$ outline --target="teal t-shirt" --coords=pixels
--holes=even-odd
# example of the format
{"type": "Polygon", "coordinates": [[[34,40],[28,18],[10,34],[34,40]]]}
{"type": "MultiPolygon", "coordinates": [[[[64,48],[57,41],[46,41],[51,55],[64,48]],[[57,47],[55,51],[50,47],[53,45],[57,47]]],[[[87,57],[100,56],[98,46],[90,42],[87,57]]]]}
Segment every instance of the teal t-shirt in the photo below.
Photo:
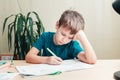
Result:
{"type": "Polygon", "coordinates": [[[84,50],[82,48],[77,41],[72,41],[67,44],[61,45],[55,45],[53,39],[55,32],[45,32],[43,33],[42,34],[39,38],[33,45],[33,47],[37,48],[39,50],[43,49],[43,53],[42,56],[52,56],[50,52],[49,54],[49,50],[48,52],[46,48],[48,48],[53,52],[57,55],[55,56],[57,56],[63,59],[64,60],[68,59],[72,59],[77,58],[78,53],[79,53],[84,50]]]}

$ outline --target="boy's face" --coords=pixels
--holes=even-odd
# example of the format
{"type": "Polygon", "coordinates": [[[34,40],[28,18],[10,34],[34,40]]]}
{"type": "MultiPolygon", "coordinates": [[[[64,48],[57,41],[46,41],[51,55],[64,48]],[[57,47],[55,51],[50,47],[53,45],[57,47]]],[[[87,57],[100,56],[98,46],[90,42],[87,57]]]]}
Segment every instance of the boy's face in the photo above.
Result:
{"type": "Polygon", "coordinates": [[[72,40],[73,40],[75,34],[70,34],[71,30],[67,28],[65,28],[61,26],[62,27],[57,27],[57,29],[56,33],[54,37],[54,43],[57,45],[63,45],[68,43],[72,40]]]}

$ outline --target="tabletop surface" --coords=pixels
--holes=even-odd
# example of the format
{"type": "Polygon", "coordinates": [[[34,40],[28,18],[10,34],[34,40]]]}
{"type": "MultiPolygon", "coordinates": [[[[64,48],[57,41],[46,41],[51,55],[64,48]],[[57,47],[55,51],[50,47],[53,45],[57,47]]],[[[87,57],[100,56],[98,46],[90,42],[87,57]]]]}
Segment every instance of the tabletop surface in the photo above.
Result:
{"type": "MultiPolygon", "coordinates": [[[[19,75],[14,78],[13,80],[115,80],[113,77],[114,72],[119,71],[120,69],[120,59],[112,59],[110,60],[98,60],[96,64],[94,64],[94,67],[87,69],[78,70],[74,71],[64,72],[59,75],[48,75],[33,77],[23,78],[23,77],[19,75]]],[[[13,66],[2,69],[0,69],[0,72],[9,72],[7,71],[12,72],[17,72],[15,68],[15,66],[29,65],[33,65],[28,63],[27,63],[23,60],[16,60],[15,59],[14,64],[13,66]]],[[[11,61],[8,61],[8,65],[10,62],[11,61]]]]}

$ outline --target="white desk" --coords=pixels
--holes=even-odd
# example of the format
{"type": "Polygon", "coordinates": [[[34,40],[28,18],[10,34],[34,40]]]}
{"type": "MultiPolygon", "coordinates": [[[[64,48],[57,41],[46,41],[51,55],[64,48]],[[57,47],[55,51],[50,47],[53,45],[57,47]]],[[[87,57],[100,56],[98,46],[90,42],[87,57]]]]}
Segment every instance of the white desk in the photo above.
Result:
{"type": "MultiPolygon", "coordinates": [[[[81,70],[76,71],[64,72],[59,75],[51,75],[51,76],[49,75],[36,77],[28,78],[23,78],[20,76],[19,75],[15,77],[15,80],[115,80],[113,77],[114,72],[118,71],[119,69],[120,71],[120,62],[119,58],[118,60],[116,59],[112,59],[114,60],[98,60],[96,64],[95,64],[93,68],[81,70]]],[[[27,65],[32,65],[28,63],[27,63],[24,61],[23,61],[17,60],[19,61],[14,61],[14,64],[16,64],[12,67],[5,70],[3,71],[6,71],[17,72],[14,66],[27,65]]]]}

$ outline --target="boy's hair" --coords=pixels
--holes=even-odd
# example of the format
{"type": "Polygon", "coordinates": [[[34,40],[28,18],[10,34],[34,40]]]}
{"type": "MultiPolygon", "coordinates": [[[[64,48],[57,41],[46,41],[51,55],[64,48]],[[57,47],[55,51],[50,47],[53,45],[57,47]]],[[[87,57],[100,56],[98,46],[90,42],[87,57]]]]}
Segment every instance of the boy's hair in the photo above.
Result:
{"type": "Polygon", "coordinates": [[[82,15],[76,11],[71,10],[68,10],[64,11],[59,20],[59,27],[62,26],[71,30],[71,34],[75,34],[76,33],[81,29],[83,30],[84,28],[84,19],[82,15]]]}

